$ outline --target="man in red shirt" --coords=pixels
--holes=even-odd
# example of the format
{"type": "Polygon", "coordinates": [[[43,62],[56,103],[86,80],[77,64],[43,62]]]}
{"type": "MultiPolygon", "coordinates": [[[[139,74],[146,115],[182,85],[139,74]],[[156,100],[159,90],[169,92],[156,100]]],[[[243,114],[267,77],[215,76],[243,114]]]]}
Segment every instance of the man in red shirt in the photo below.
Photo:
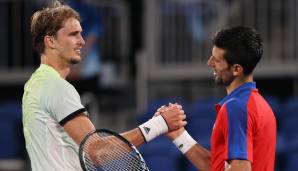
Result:
{"type": "MultiPolygon", "coordinates": [[[[215,171],[273,171],[274,167],[276,140],[276,120],[271,108],[259,93],[253,80],[253,70],[261,58],[263,52],[262,41],[259,35],[254,29],[246,27],[231,27],[233,28],[224,29],[217,32],[213,40],[213,47],[212,54],[208,61],[208,66],[212,68],[215,82],[216,84],[225,86],[228,95],[216,106],[217,115],[211,138],[211,153],[195,141],[191,137],[183,128],[168,134],[175,144],[200,171],[210,170],[215,171]]],[[[166,110],[165,107],[160,110],[166,110]]]]}

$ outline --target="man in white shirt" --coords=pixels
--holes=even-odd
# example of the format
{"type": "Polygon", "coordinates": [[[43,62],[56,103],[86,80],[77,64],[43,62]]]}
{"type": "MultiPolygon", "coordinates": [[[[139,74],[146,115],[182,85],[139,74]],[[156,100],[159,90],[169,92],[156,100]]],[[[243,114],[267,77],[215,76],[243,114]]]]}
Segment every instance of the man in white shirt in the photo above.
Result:
{"type": "MultiPolygon", "coordinates": [[[[87,134],[95,129],[92,123],[89,119],[85,108],[81,103],[79,95],[74,87],[70,83],[65,80],[72,64],[75,64],[81,61],[81,52],[82,48],[85,43],[81,35],[82,30],[78,13],[68,6],[55,2],[53,6],[38,11],[33,14],[31,24],[31,31],[33,38],[34,47],[41,56],[41,65],[32,75],[30,79],[25,83],[23,98],[23,121],[26,146],[31,162],[32,171],[49,170],[81,170],[78,155],[78,146],[83,139],[87,134]]],[[[166,132],[178,129],[186,125],[185,116],[183,110],[177,105],[172,107],[169,111],[162,113],[161,116],[155,117],[136,128],[122,134],[126,138],[137,147],[143,144],[166,132]]]]}

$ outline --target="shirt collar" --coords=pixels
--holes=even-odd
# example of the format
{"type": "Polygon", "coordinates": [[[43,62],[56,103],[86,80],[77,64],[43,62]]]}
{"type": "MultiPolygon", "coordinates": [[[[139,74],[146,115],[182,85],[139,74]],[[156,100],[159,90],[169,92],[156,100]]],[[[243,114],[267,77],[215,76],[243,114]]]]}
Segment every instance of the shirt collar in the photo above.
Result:
{"type": "Polygon", "coordinates": [[[56,76],[57,77],[61,77],[59,73],[57,72],[59,71],[57,71],[52,67],[46,64],[41,64],[39,68],[38,69],[38,70],[43,72],[47,72],[51,73],[51,74],[56,76]]]}
{"type": "Polygon", "coordinates": [[[245,83],[240,86],[234,90],[232,92],[219,102],[220,107],[221,106],[228,100],[236,96],[241,93],[241,92],[246,91],[253,89],[256,89],[256,83],[254,82],[247,82],[249,83],[245,83]]]}

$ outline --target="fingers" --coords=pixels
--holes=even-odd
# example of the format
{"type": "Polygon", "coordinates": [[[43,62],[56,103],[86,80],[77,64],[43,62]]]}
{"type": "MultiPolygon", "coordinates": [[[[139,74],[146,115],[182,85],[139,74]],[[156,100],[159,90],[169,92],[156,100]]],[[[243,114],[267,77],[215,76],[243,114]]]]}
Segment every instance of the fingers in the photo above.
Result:
{"type": "Polygon", "coordinates": [[[157,109],[157,110],[154,114],[154,116],[157,116],[164,112],[165,112],[173,108],[183,109],[182,108],[182,106],[181,105],[177,106],[179,105],[169,103],[169,106],[166,106],[164,105],[157,109]]]}
{"type": "Polygon", "coordinates": [[[173,104],[171,103],[170,102],[168,106],[164,105],[157,109],[157,110],[154,115],[158,115],[164,112],[173,108],[181,109],[182,111],[182,106],[177,103],[173,104]]]}
{"type": "Polygon", "coordinates": [[[182,106],[177,103],[174,104],[170,103],[169,102],[169,107],[177,107],[178,109],[182,109],[182,106]]]}
{"type": "Polygon", "coordinates": [[[157,112],[161,113],[167,111],[168,109],[168,107],[164,105],[160,107],[157,111],[157,112]]]}
{"type": "Polygon", "coordinates": [[[186,119],[186,115],[185,115],[183,110],[176,109],[174,110],[169,110],[161,114],[163,116],[167,123],[169,130],[170,131],[178,129],[185,126],[188,123],[184,120],[186,119]]]}
{"type": "Polygon", "coordinates": [[[187,121],[183,120],[179,120],[177,121],[172,125],[172,129],[170,130],[175,130],[185,126],[187,125],[187,121]]]}
{"type": "Polygon", "coordinates": [[[183,127],[187,125],[187,121],[183,120],[185,121],[180,121],[180,123],[179,128],[183,127]]]}
{"type": "Polygon", "coordinates": [[[159,108],[157,110],[154,114],[154,117],[159,115],[169,109],[167,109],[168,107],[164,105],[159,108]]]}
{"type": "Polygon", "coordinates": [[[176,130],[185,126],[186,126],[187,122],[185,121],[186,117],[185,113],[182,107],[182,106],[177,103],[169,103],[168,106],[164,105],[157,109],[158,110],[154,113],[154,117],[160,115],[162,115],[166,122],[170,131],[176,130]]]}
{"type": "MultiPolygon", "coordinates": [[[[180,115],[181,118],[181,120],[185,120],[186,119],[186,115],[183,113],[183,115],[180,115]]],[[[184,112],[184,111],[183,111],[184,112]]]]}

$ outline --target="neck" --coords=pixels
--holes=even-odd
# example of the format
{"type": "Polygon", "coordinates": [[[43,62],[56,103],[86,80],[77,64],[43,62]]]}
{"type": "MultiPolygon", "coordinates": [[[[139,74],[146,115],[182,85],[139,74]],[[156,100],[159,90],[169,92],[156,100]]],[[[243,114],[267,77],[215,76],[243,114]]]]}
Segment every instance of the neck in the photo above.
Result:
{"type": "Polygon", "coordinates": [[[226,87],[226,90],[228,95],[236,89],[245,83],[252,82],[253,82],[253,78],[252,73],[251,75],[240,77],[235,78],[230,85],[226,87]]]}
{"type": "Polygon", "coordinates": [[[58,72],[63,79],[65,79],[67,76],[70,70],[70,65],[68,64],[60,58],[54,55],[55,56],[50,56],[46,54],[42,54],[41,57],[41,64],[45,64],[52,67],[53,68],[58,72]]]}

